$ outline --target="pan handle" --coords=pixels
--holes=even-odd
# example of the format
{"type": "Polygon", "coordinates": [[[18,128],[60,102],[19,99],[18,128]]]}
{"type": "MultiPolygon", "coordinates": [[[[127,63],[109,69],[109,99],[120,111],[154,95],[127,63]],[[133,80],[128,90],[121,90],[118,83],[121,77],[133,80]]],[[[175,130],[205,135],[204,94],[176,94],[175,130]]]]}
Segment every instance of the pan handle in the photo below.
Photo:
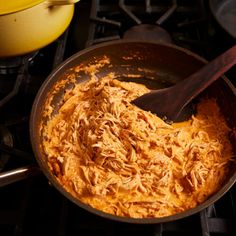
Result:
{"type": "Polygon", "coordinates": [[[17,182],[21,180],[35,176],[41,173],[41,170],[36,166],[26,166],[24,167],[23,167],[8,171],[0,173],[0,187],[2,187],[6,185],[13,184],[11,183],[17,182]]]}

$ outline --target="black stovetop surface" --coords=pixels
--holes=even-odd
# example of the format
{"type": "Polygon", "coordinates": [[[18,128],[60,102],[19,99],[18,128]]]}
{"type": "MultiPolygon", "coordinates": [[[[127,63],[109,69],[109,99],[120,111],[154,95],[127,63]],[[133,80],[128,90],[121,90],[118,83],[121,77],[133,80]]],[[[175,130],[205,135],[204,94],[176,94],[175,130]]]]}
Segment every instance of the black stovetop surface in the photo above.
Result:
{"type": "MultiPolygon", "coordinates": [[[[56,41],[37,52],[15,59],[4,60],[0,59],[0,172],[35,164],[34,156],[32,151],[29,136],[29,117],[34,98],[40,86],[53,69],[74,53],[94,44],[123,38],[128,29],[139,24],[157,24],[169,33],[173,43],[197,53],[207,59],[211,59],[227,49],[236,42],[221,29],[214,20],[209,10],[208,1],[200,0],[128,0],[88,0],[81,0],[76,6],[76,10],[71,24],[67,31],[56,41]]],[[[206,236],[219,235],[236,235],[236,189],[235,185],[216,203],[199,213],[184,219],[163,224],[145,225],[139,225],[115,222],[92,214],[78,207],[68,200],[50,184],[42,173],[35,176],[0,188],[0,235],[117,235],[202,235],[206,236]]],[[[234,85],[236,80],[235,67],[227,75],[234,85]]]]}

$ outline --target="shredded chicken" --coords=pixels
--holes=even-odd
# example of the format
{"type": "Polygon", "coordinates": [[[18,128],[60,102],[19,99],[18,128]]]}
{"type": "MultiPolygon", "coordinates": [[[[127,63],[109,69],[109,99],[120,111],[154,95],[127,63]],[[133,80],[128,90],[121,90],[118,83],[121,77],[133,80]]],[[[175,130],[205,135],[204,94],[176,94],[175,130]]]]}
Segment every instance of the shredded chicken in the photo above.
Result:
{"type": "Polygon", "coordinates": [[[121,82],[114,79],[110,75],[98,80],[94,77],[88,82],[76,85],[73,89],[67,91],[64,97],[64,102],[59,111],[43,128],[44,136],[43,147],[48,159],[49,166],[58,180],[68,191],[83,202],[99,210],[116,215],[136,218],[157,217],[162,217],[178,213],[194,207],[207,199],[221,187],[229,167],[229,163],[233,158],[232,149],[228,136],[230,130],[220,112],[215,100],[211,99],[204,100],[198,104],[197,113],[189,121],[170,125],[150,112],[145,111],[131,104],[130,101],[149,91],[145,86],[135,83],[121,82]]]}

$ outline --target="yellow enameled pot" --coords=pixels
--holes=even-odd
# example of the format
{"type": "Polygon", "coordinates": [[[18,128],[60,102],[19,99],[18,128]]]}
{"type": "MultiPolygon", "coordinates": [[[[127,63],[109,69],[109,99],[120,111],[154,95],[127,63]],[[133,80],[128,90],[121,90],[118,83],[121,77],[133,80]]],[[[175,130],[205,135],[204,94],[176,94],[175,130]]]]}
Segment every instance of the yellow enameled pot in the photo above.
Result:
{"type": "Polygon", "coordinates": [[[74,12],[74,3],[79,0],[9,0],[11,1],[0,0],[0,57],[7,57],[20,55],[29,53],[45,46],[52,42],[56,39],[63,33],[70,23],[74,12]]]}

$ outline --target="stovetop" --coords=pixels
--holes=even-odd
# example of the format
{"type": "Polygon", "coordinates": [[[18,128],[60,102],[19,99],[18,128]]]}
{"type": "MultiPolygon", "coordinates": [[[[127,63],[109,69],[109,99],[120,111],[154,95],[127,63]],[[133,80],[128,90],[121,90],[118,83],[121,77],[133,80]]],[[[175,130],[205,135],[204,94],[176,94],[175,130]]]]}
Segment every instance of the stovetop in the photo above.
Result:
{"type": "MultiPolygon", "coordinates": [[[[214,20],[209,10],[208,1],[202,0],[106,0],[81,0],[76,6],[74,17],[70,26],[64,34],[57,40],[39,51],[20,57],[0,60],[0,174],[13,170],[20,170],[27,166],[36,165],[29,138],[29,117],[33,101],[40,86],[53,69],[73,54],[89,46],[116,39],[131,38],[173,43],[197,53],[207,59],[211,59],[233,45],[235,41],[220,28],[214,20]]],[[[11,180],[13,183],[0,188],[0,235],[7,235],[133,235],[202,235],[206,236],[217,235],[236,235],[236,189],[235,185],[217,202],[201,212],[192,216],[180,220],[162,224],[146,225],[127,224],[108,220],[92,214],[80,208],[65,198],[52,186],[41,172],[37,172],[22,176],[22,181],[11,180]]],[[[236,80],[235,67],[227,75],[234,85],[236,80]]]]}

